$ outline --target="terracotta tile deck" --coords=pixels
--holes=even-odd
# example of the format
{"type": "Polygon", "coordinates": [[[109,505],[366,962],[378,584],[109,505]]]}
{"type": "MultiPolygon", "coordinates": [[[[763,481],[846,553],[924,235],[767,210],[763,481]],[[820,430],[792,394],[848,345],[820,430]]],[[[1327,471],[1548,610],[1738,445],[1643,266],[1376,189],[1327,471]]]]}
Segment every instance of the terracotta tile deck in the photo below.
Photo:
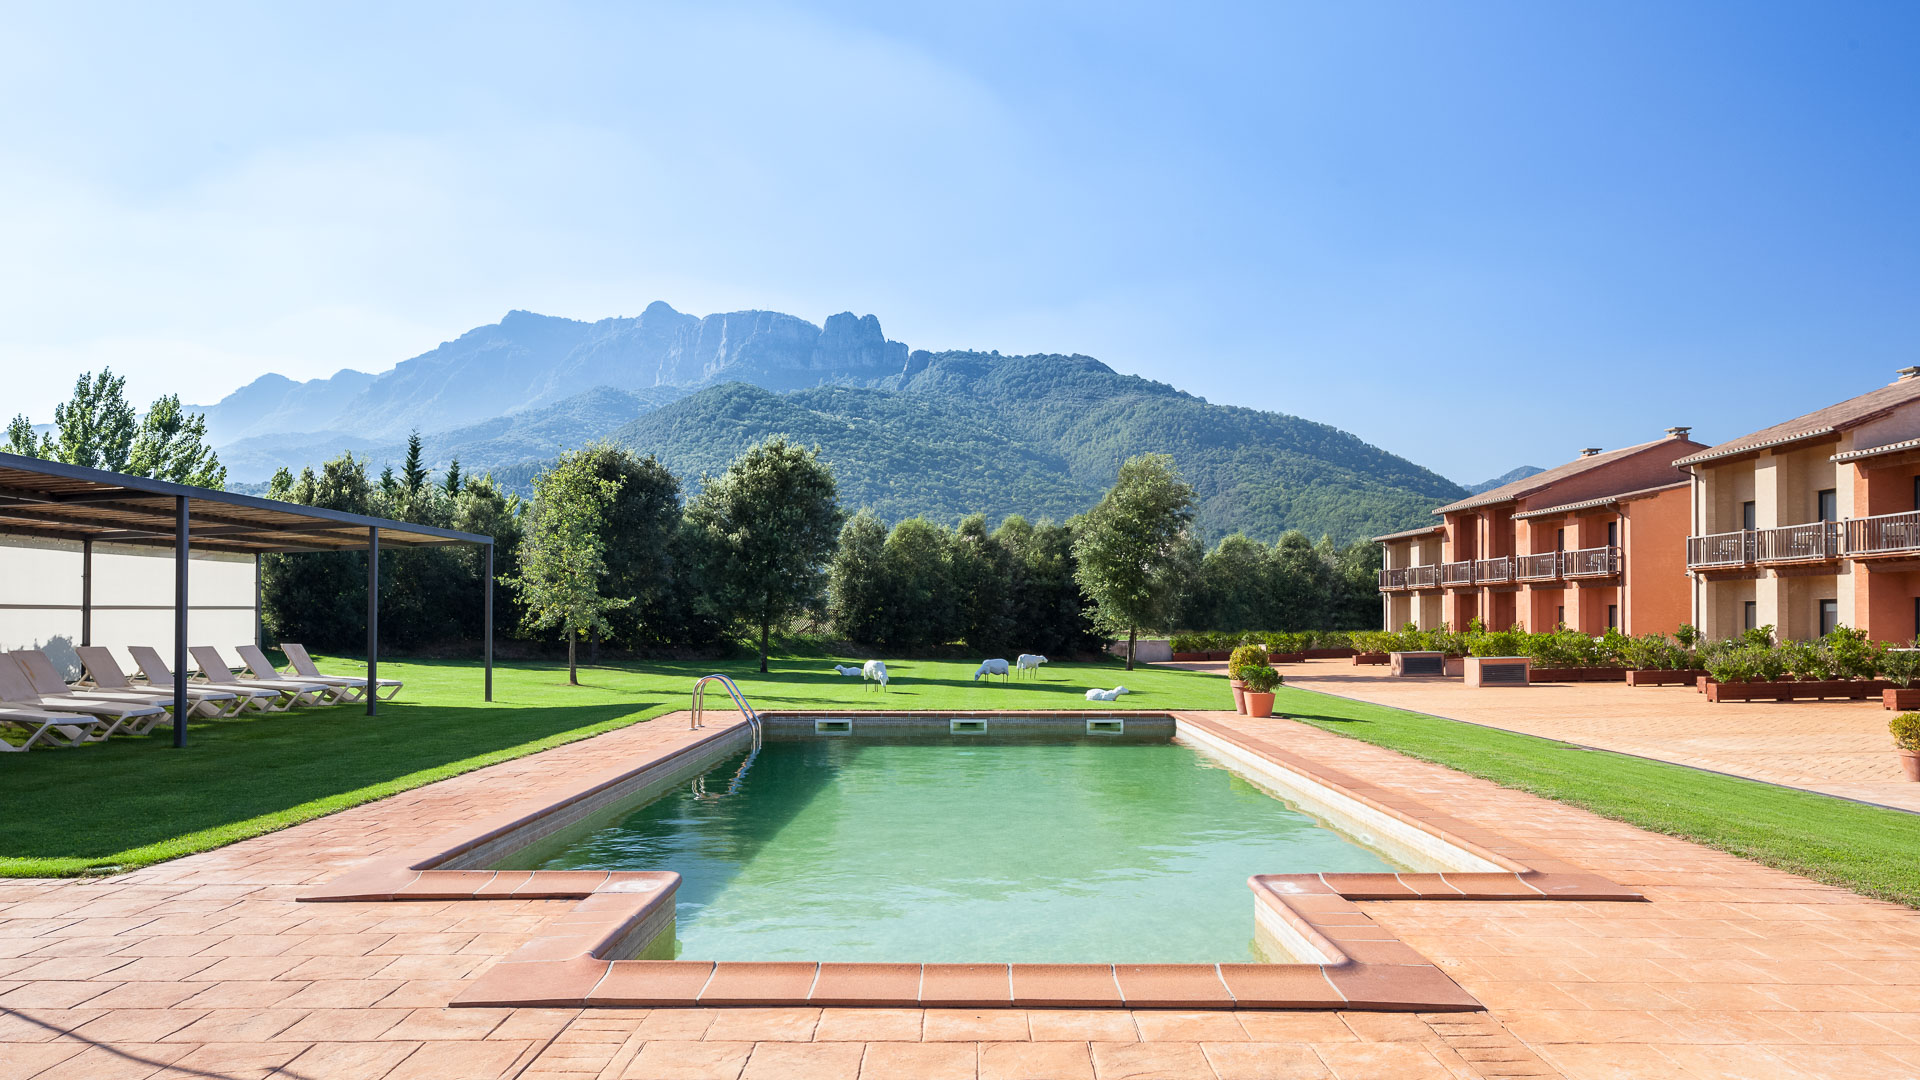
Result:
{"type": "MultiPolygon", "coordinates": [[[[1689,687],[1629,687],[1622,683],[1538,684],[1525,687],[1469,688],[1459,679],[1395,679],[1380,667],[1351,665],[1348,661],[1312,661],[1282,666],[1288,685],[1356,699],[1920,812],[1920,784],[1904,781],[1885,725],[1891,715],[1878,701],[1710,702],[1689,687]]],[[[1207,670],[1210,665],[1178,665],[1207,670]]]]}
{"type": "Polygon", "coordinates": [[[1920,923],[1917,914],[1619,824],[1299,725],[1212,717],[1643,891],[1652,902],[1401,900],[1362,903],[1367,914],[1449,973],[1489,1011],[1439,1014],[1174,1010],[756,1008],[446,1009],[476,976],[566,915],[574,901],[530,899],[295,904],[298,893],[429,833],[687,736],[661,720],[485,770],[204,855],[102,881],[0,882],[0,1077],[609,1078],[721,1077],[1230,1078],[1611,1077],[1920,1077],[1920,923]]]}

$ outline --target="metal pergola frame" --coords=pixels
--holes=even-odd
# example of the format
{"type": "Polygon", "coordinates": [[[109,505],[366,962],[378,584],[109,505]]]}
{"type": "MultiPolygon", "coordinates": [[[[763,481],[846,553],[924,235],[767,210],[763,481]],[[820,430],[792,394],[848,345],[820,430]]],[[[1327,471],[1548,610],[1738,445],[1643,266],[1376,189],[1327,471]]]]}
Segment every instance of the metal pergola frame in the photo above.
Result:
{"type": "Polygon", "coordinates": [[[175,563],[175,621],[173,746],[186,746],[189,588],[188,559],[192,549],[254,555],[257,615],[259,607],[259,555],[267,553],[363,551],[368,555],[366,712],[377,716],[379,553],[383,544],[400,548],[474,545],[483,551],[484,697],[492,701],[494,539],[488,536],[294,504],[0,452],[0,534],[79,542],[82,555],[81,645],[91,645],[93,548],[96,542],[172,549],[175,563]]]}

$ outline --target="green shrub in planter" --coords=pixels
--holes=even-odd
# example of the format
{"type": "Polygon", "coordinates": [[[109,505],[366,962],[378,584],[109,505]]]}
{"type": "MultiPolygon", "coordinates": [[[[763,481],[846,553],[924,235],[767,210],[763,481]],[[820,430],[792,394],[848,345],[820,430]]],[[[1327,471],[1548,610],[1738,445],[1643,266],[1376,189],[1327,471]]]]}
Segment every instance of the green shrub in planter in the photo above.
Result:
{"type": "Polygon", "coordinates": [[[1260,665],[1239,669],[1239,677],[1246,691],[1252,693],[1270,693],[1283,682],[1283,676],[1276,670],[1269,666],[1260,665]]]}
{"type": "Polygon", "coordinates": [[[1228,663],[1230,677],[1239,678],[1233,673],[1246,666],[1269,666],[1266,649],[1257,645],[1240,645],[1232,650],[1228,663]]]}
{"type": "Polygon", "coordinates": [[[1833,666],[1830,656],[1821,643],[1801,641],[1787,641],[1779,647],[1778,654],[1781,663],[1788,673],[1799,679],[1810,680],[1825,680],[1833,678],[1833,666]]]}
{"type": "Polygon", "coordinates": [[[1889,720],[1889,730],[1899,748],[1914,753],[1920,753],[1920,713],[1912,712],[1901,712],[1889,720]]]}
{"type": "Polygon", "coordinates": [[[1920,650],[1910,649],[1882,649],[1877,658],[1877,674],[1901,688],[1909,688],[1920,674],[1920,650]]]}
{"type": "Polygon", "coordinates": [[[1477,657],[1495,657],[1528,655],[1525,650],[1531,645],[1531,636],[1522,628],[1517,627],[1506,630],[1467,635],[1467,644],[1470,655],[1477,657]]]}
{"type": "Polygon", "coordinates": [[[1829,665],[1834,677],[1849,679],[1871,679],[1879,661],[1879,654],[1886,650],[1883,644],[1870,641],[1864,631],[1838,626],[1826,636],[1822,644],[1829,659],[1829,665]]]}

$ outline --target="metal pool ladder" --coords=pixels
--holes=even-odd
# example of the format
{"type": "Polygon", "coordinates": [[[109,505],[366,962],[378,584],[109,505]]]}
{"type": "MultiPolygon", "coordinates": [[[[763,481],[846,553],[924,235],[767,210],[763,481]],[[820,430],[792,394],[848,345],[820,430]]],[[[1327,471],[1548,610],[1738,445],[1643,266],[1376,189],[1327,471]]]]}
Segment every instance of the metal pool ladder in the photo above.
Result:
{"type": "Polygon", "coordinates": [[[690,729],[703,728],[704,696],[708,682],[719,682],[747,721],[751,737],[750,753],[728,783],[725,792],[711,792],[707,790],[704,776],[697,777],[691,782],[690,791],[695,798],[704,801],[714,801],[737,793],[748,770],[756,759],[763,742],[762,722],[732,679],[722,674],[715,673],[697,678],[692,691],[690,729]]]}

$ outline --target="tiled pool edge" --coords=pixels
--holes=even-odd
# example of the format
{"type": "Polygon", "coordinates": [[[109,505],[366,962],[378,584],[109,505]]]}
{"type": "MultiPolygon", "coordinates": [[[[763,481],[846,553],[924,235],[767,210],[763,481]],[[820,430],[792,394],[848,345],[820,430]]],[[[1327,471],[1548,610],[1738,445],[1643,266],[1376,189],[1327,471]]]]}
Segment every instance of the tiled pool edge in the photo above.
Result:
{"type": "MultiPolygon", "coordinates": [[[[1376,923],[1355,900],[1642,900],[1640,894],[1493,832],[1470,825],[1400,794],[1313,762],[1271,742],[1228,729],[1199,713],[1103,710],[1043,714],[1047,717],[1139,715],[1171,718],[1457,847],[1514,869],[1510,872],[1256,875],[1251,881],[1260,918],[1276,920],[1326,958],[1321,964],[963,964],[661,961],[616,959],[630,942],[648,940],[671,920],[678,875],[663,872],[437,870],[558,813],[585,816],[587,804],[740,742],[746,732],[738,719],[719,721],[638,765],[583,778],[580,787],[560,800],[490,816],[457,834],[349,872],[299,898],[305,901],[576,899],[581,901],[547,933],[490,967],[451,1003],[456,1006],[539,1007],[812,1005],[918,1007],[1325,1009],[1435,1012],[1480,1010],[1483,1006],[1431,962],[1376,923]]],[[[781,713],[787,719],[845,714],[781,713]]],[[[975,713],[970,716],[1013,718],[1029,714],[975,713]]]]}

